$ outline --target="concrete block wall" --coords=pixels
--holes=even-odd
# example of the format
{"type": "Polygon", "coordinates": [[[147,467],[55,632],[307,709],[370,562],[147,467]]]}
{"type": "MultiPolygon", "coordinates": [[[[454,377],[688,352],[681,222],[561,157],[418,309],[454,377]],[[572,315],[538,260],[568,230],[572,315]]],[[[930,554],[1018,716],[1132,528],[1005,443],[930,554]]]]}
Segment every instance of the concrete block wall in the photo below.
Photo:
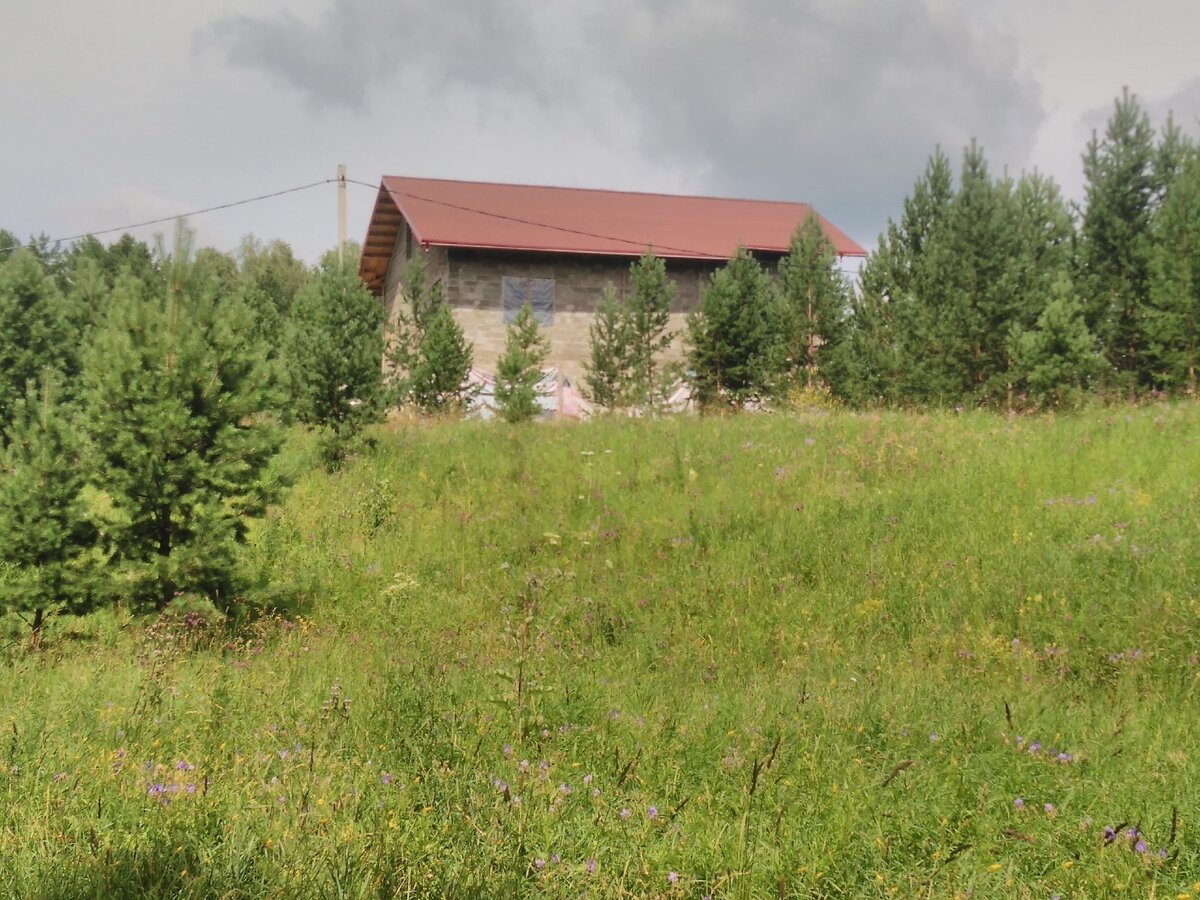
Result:
{"type": "MultiPolygon", "coordinates": [[[[474,367],[493,373],[505,346],[507,327],[503,320],[501,280],[505,277],[551,278],[555,280],[555,305],[552,325],[543,328],[551,346],[546,364],[560,367],[573,384],[581,384],[584,362],[590,359],[589,328],[606,286],[611,283],[620,295],[630,289],[630,258],[438,247],[420,248],[406,223],[400,229],[385,282],[384,299],[389,324],[395,320],[402,283],[401,270],[414,253],[424,253],[430,282],[441,280],[443,295],[474,348],[474,367]]],[[[687,313],[697,307],[703,290],[723,262],[666,260],[667,272],[678,286],[668,329],[677,335],[664,357],[665,362],[683,359],[683,336],[687,313]]],[[[779,260],[766,260],[771,270],[779,260]]]]}

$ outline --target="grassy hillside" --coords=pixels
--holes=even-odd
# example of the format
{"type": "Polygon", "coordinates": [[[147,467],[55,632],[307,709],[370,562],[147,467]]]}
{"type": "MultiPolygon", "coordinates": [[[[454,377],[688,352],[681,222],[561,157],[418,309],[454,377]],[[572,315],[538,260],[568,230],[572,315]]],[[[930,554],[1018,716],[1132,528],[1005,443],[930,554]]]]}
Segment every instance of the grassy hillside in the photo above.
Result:
{"type": "MultiPolygon", "coordinates": [[[[1098,411],[1062,420],[943,415],[750,416],[517,429],[463,423],[385,432],[374,454],[337,475],[303,474],[286,504],[256,531],[251,561],[299,595],[298,608],[230,631],[196,614],[148,624],[109,614],[56,630],[41,657],[8,648],[0,700],[0,895],[29,897],[198,896],[905,897],[1200,896],[1200,406],[1187,404],[1098,411]]],[[[310,448],[298,439],[290,464],[305,472],[310,448]]]]}

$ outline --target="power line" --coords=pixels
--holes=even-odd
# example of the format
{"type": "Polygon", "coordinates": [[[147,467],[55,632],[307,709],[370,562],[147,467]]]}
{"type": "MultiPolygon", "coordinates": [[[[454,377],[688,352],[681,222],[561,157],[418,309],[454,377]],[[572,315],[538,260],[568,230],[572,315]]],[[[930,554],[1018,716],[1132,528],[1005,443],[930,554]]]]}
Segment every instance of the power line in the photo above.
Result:
{"type": "MultiPolygon", "coordinates": [[[[325,184],[334,183],[337,179],[326,179],[316,182],[216,205],[193,211],[80,234],[67,237],[51,239],[47,243],[56,244],[66,243],[89,237],[96,237],[117,232],[122,232],[141,227],[168,222],[244,205],[309,189],[325,184]]],[[[0,248],[0,253],[10,253],[23,248],[19,245],[0,248]]]]}

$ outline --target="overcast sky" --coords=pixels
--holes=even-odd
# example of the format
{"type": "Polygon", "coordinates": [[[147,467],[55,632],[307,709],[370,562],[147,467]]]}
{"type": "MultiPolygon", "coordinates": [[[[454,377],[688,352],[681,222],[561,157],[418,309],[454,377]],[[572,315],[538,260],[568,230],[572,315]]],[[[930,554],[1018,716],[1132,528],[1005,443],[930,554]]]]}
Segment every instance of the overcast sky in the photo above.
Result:
{"type": "MultiPolygon", "coordinates": [[[[338,163],[346,162],[350,176],[376,185],[383,173],[807,201],[870,249],[938,144],[956,158],[971,136],[983,143],[994,170],[1038,167],[1075,198],[1082,188],[1079,156],[1093,127],[1101,127],[1123,84],[1137,92],[1159,125],[1169,108],[1193,135],[1200,131],[1200,2],[1188,0],[739,0],[341,0],[43,0],[6,6],[0,24],[0,226],[20,235],[68,236],[241,199],[333,177],[338,163]]],[[[336,188],[329,185],[192,219],[202,242],[229,250],[246,234],[286,240],[310,262],[336,241],[336,188]]],[[[350,237],[362,239],[375,195],[371,188],[349,186],[350,237]]],[[[134,231],[149,241],[160,226],[134,231]]]]}

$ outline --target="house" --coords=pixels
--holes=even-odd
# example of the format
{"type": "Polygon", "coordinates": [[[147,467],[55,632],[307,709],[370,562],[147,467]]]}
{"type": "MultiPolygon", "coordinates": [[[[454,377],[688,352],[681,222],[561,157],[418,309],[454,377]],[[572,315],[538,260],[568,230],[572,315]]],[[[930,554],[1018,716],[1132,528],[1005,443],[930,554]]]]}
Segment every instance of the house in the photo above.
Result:
{"type": "MultiPolygon", "coordinates": [[[[697,307],[704,285],[742,245],[766,265],[773,267],[786,252],[793,231],[811,213],[807,204],[388,176],[382,178],[360,259],[359,274],[384,304],[390,322],[397,311],[405,264],[417,253],[424,254],[431,281],[440,281],[442,293],[475,349],[475,367],[492,372],[504,346],[507,325],[528,300],[546,331],[551,347],[548,364],[560,367],[568,378],[578,379],[589,356],[589,324],[609,282],[620,292],[628,288],[630,263],[649,249],[663,259],[678,288],[670,329],[681,332],[687,312],[697,307]]],[[[840,257],[863,257],[866,251],[823,217],[822,222],[840,257]]]]}

